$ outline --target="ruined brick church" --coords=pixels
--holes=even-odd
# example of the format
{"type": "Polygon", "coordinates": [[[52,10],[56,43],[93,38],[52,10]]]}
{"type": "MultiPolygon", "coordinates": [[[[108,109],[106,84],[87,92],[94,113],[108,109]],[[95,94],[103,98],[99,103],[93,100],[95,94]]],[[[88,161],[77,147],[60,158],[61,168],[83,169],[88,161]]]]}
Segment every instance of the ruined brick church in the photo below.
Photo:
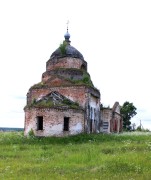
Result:
{"type": "Polygon", "coordinates": [[[70,45],[70,35],[67,28],[66,34],[64,35],[65,39],[58,49],[57,49],[51,54],[50,58],[46,63],[46,71],[42,74],[42,78],[40,83],[33,85],[29,90],[27,94],[27,104],[24,109],[25,113],[25,119],[24,134],[27,135],[32,130],[36,136],[62,136],[75,134],[82,133],[117,132],[122,131],[122,117],[119,110],[119,104],[116,102],[112,109],[108,108],[103,108],[100,104],[100,91],[94,86],[90,76],[87,70],[87,62],[85,61],[83,56],[77,49],[70,45]]]}

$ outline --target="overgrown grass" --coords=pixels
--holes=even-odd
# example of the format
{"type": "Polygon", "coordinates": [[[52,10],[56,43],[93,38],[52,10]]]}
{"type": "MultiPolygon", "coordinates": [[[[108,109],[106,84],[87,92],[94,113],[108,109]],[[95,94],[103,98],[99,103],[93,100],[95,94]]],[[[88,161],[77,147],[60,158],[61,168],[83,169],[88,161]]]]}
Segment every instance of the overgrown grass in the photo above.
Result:
{"type": "Polygon", "coordinates": [[[71,179],[107,179],[134,180],[136,179],[149,180],[151,176],[151,133],[133,134],[121,134],[119,135],[115,134],[111,135],[105,134],[93,134],[89,135],[83,134],[74,136],[59,138],[60,137],[38,138],[32,136],[28,137],[24,137],[22,132],[7,132],[5,133],[0,133],[0,179],[71,179]]]}
{"type": "Polygon", "coordinates": [[[80,85],[88,85],[86,86],[94,87],[93,83],[92,83],[90,75],[86,72],[84,70],[83,74],[83,78],[79,80],[76,80],[68,79],[75,84],[80,85]]]}

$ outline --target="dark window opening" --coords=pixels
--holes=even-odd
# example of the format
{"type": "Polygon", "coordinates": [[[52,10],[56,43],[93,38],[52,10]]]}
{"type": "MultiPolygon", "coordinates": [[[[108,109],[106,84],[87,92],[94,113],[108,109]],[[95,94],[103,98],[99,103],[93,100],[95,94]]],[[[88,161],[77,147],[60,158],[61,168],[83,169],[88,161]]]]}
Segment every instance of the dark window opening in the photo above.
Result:
{"type": "Polygon", "coordinates": [[[83,63],[81,66],[81,70],[87,70],[85,65],[83,63]]]}
{"type": "Polygon", "coordinates": [[[91,109],[91,120],[93,117],[93,108],[91,107],[90,111],[91,109]]]}
{"type": "Polygon", "coordinates": [[[92,134],[92,118],[90,121],[90,131],[92,134]]]}
{"type": "Polygon", "coordinates": [[[64,117],[64,126],[63,130],[65,131],[69,131],[69,117],[64,117]]]}
{"type": "Polygon", "coordinates": [[[94,107],[94,120],[96,117],[96,109],[94,107]]]}
{"type": "Polygon", "coordinates": [[[88,111],[89,119],[91,114],[90,111],[90,106],[88,104],[88,111]]]}
{"type": "Polygon", "coordinates": [[[38,116],[37,119],[37,130],[43,130],[43,116],[38,116]]]}
{"type": "Polygon", "coordinates": [[[114,132],[117,132],[117,121],[115,119],[114,124],[114,132]]]}

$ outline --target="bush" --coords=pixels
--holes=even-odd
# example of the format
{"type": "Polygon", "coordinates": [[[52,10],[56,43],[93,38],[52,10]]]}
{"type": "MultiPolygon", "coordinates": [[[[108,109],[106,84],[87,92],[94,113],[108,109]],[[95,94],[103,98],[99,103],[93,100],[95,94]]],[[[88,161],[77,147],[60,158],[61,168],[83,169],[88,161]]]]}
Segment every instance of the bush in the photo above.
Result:
{"type": "Polygon", "coordinates": [[[35,135],[33,129],[31,129],[28,134],[29,137],[35,137],[35,135]]]}
{"type": "Polygon", "coordinates": [[[63,56],[64,55],[66,54],[66,50],[67,42],[66,41],[62,41],[64,42],[60,44],[59,48],[63,56]]]}

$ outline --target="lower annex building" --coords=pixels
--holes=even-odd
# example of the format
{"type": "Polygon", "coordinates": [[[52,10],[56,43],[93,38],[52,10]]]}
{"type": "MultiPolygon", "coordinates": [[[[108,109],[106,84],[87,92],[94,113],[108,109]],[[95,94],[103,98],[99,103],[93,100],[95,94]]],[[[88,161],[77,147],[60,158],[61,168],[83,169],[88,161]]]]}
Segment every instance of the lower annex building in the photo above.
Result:
{"type": "Polygon", "coordinates": [[[29,90],[27,94],[27,104],[24,109],[25,115],[24,134],[27,135],[32,130],[35,136],[61,136],[82,133],[117,132],[122,131],[122,117],[119,110],[119,104],[115,103],[116,105],[112,109],[108,108],[103,108],[100,105],[100,91],[96,88],[94,86],[90,76],[87,70],[87,62],[85,61],[83,56],[77,49],[70,45],[70,35],[67,28],[66,34],[64,35],[65,39],[58,49],[55,50],[50,57],[50,58],[46,63],[46,71],[42,74],[42,78],[40,83],[33,85],[29,90]]]}

